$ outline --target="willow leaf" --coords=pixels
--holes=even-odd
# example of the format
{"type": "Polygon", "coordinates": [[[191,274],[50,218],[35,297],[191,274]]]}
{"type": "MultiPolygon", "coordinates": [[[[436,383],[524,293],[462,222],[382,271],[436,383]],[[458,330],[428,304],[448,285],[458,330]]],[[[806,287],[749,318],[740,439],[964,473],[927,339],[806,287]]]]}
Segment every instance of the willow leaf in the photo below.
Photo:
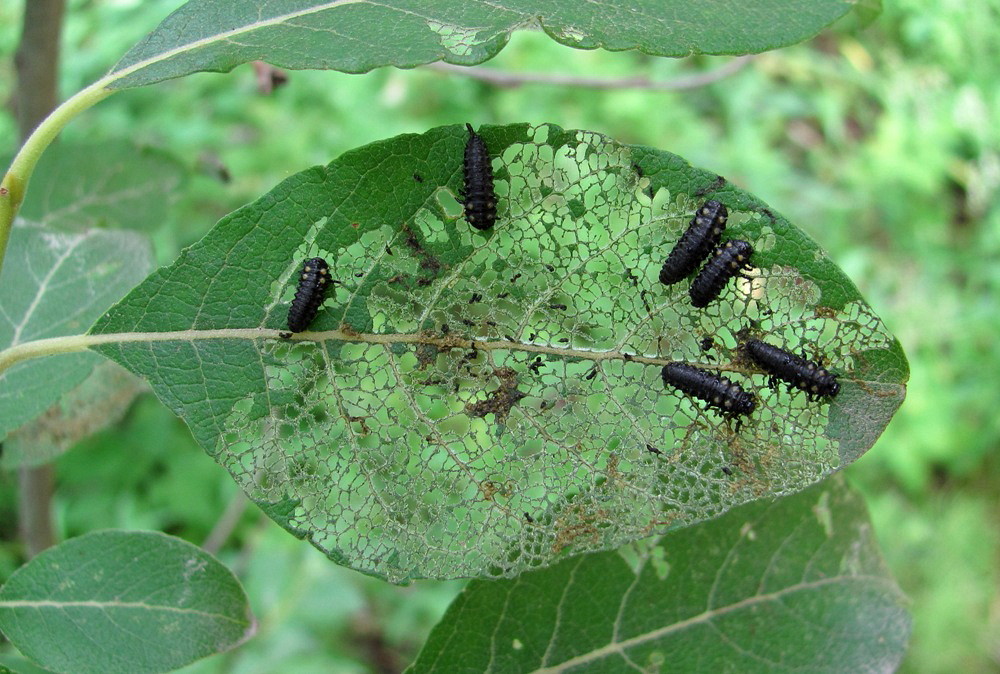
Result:
{"type": "Polygon", "coordinates": [[[636,50],[659,56],[755,53],[799,42],[812,36],[853,8],[853,0],[759,0],[753,3],[725,0],[708,4],[678,0],[629,0],[613,3],[570,2],[555,0],[384,0],[281,0],[191,0],[163,21],[152,33],[126,54],[105,79],[107,86],[117,89],[140,86],[201,71],[226,72],[243,63],[258,60],[293,69],[329,69],[357,73],[388,65],[407,68],[437,61],[463,65],[479,64],[498,54],[515,29],[538,26],[560,43],[583,49],[636,50]]]}
{"type": "Polygon", "coordinates": [[[458,204],[466,130],[456,125],[378,142],[291,177],[263,197],[228,216],[172,265],[157,271],[96,323],[101,351],[148,380],[159,397],[187,421],[198,441],[269,515],[340,563],[399,582],[411,577],[507,576],[552,563],[565,554],[613,548],[650,534],[708,519],[759,497],[797,492],[850,462],[870,447],[902,400],[908,368],[900,347],[852,284],[813,241],[765,204],[720,177],[659,149],[620,144],[594,132],[515,124],[481,129],[493,155],[499,202],[499,224],[486,234],[469,227],[458,204]],[[657,281],[659,266],[698,205],[711,197],[730,207],[728,236],[754,243],[754,269],[705,310],[692,309],[685,283],[666,287],[657,281]],[[841,376],[841,393],[830,403],[810,403],[803,394],[766,388],[767,377],[740,359],[737,342],[751,333],[822,359],[841,376]],[[661,365],[678,359],[736,379],[759,397],[756,412],[739,426],[661,384],[661,365]],[[280,337],[302,259],[324,256],[338,282],[310,330],[289,341],[280,337]]]}

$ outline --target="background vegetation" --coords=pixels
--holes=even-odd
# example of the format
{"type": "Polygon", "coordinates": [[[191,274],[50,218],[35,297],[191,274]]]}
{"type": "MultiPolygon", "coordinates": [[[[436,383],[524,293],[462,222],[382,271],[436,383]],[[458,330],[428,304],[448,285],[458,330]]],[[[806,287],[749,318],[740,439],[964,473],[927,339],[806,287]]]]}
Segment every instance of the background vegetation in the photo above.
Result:
{"type": "MultiPolygon", "coordinates": [[[[201,236],[220,216],[260,195],[287,175],[377,139],[451,123],[549,122],[599,131],[624,142],[659,146],[726,177],[770,203],[826,247],[905,346],[912,372],[907,401],[876,446],[847,473],[865,491],[887,562],[913,601],[914,633],[904,672],[994,672],[1000,664],[1000,603],[997,590],[1000,543],[1000,416],[995,413],[1000,365],[1000,212],[996,197],[1000,182],[1000,88],[995,65],[1000,59],[1000,1],[894,0],[867,30],[841,25],[806,44],[761,55],[728,77],[696,89],[672,92],[641,89],[602,90],[534,85],[504,89],[452,73],[382,69],[360,77],[326,72],[292,72],[287,85],[262,96],[249,66],[227,75],[201,74],[121,94],[87,112],[66,129],[63,138],[99,142],[123,137],[172,152],[193,173],[165,221],[153,224],[161,264],[201,236]]],[[[190,666],[185,672],[396,671],[411,659],[462,583],[430,582],[397,588],[335,566],[241,501],[229,476],[193,443],[184,425],[148,395],[138,401],[120,425],[81,444],[57,462],[58,534],[62,539],[104,527],[153,528],[202,544],[226,514],[239,520],[218,555],[245,583],[262,629],[252,641],[231,653],[190,666]]],[[[117,58],[181,2],[177,0],[70,0],[64,34],[61,91],[66,96],[100,77],[117,58]]],[[[726,58],[654,59],[631,53],[583,52],[560,47],[540,34],[517,33],[511,45],[485,67],[513,71],[673,79],[724,65],[726,58]]],[[[14,475],[1,474],[0,484],[0,582],[21,562],[14,522],[14,475]]],[[[9,100],[22,1],[0,2],[0,99],[9,100]]],[[[11,153],[18,143],[15,119],[6,110],[0,117],[0,153],[11,153]]]]}

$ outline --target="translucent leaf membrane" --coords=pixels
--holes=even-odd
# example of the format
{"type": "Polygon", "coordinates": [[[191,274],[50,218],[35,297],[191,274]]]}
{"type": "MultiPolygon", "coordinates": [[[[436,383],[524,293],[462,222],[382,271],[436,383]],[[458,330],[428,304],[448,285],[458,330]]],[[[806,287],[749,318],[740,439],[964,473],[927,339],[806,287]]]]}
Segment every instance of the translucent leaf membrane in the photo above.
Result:
{"type": "Polygon", "coordinates": [[[154,274],[96,325],[96,333],[127,333],[102,351],[148,379],[162,399],[186,419],[198,439],[268,514],[345,565],[395,581],[416,577],[511,576],[569,554],[603,549],[713,517],[754,499],[799,491],[860,455],[872,444],[902,400],[907,369],[898,344],[844,276],[809,238],[752,196],[664,151],[617,143],[597,133],[509,124],[480,130],[491,150],[499,203],[498,225],[485,234],[468,226],[458,203],[466,131],[456,125],[376,143],[288,179],[263,198],[229,216],[173,265],[154,274]],[[758,250],[747,278],[732,282],[705,311],[690,306],[687,281],[667,288],[658,282],[658,268],[696,209],[707,197],[721,200],[730,210],[727,238],[745,238],[758,250]],[[840,375],[841,394],[830,403],[809,402],[803,393],[766,389],[767,377],[742,359],[736,345],[751,334],[822,360],[840,375]],[[756,412],[737,425],[661,383],[660,367],[676,359],[724,374],[758,396],[756,412]],[[337,283],[310,331],[292,340],[279,339],[302,258],[324,256],[337,283]]]}

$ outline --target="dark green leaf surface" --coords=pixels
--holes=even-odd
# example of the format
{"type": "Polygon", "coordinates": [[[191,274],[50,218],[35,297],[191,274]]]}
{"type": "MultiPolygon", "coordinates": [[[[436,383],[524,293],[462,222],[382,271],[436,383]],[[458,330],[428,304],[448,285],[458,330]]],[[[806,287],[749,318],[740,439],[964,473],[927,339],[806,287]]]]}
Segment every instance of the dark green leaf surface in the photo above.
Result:
{"type": "Polygon", "coordinates": [[[0,591],[0,629],[21,652],[52,671],[69,673],[134,674],[170,671],[205,656],[231,648],[252,635],[255,625],[244,591],[230,571],[211,556],[187,542],[154,532],[103,531],[84,535],[47,550],[13,574],[0,591]]]}
{"type": "Polygon", "coordinates": [[[847,0],[718,0],[709,4],[682,0],[624,0],[613,3],[569,2],[562,0],[388,0],[376,3],[353,0],[288,0],[276,1],[191,0],[170,16],[115,66],[108,77],[112,89],[140,86],[201,71],[226,71],[255,59],[288,68],[325,68],[358,73],[382,66],[411,67],[440,60],[463,65],[479,64],[501,51],[513,30],[538,25],[558,42],[577,48],[602,48],[615,51],[635,49],[658,56],[755,53],[799,42],[812,36],[850,10],[854,2],[847,0]]]}
{"type": "Polygon", "coordinates": [[[671,154],[645,147],[620,145],[597,133],[521,124],[481,130],[494,156],[500,216],[493,232],[471,230],[458,205],[466,130],[453,126],[397,137],[352,151],[325,167],[308,168],[228,217],[174,264],[155,273],[97,323],[93,332],[121,334],[101,351],[150,381],[158,396],[187,421],[198,441],[271,517],[342,564],[397,581],[413,577],[509,576],[557,561],[564,554],[606,549],[708,518],[763,496],[797,492],[846,464],[870,447],[902,400],[908,370],[899,346],[848,280],[808,237],[751,195],[671,154]],[[753,242],[755,269],[706,310],[692,309],[684,282],[667,288],[657,281],[658,268],[699,204],[711,195],[729,205],[728,236],[753,242]],[[767,378],[741,360],[736,349],[741,330],[823,358],[841,375],[842,393],[831,403],[810,403],[803,394],[765,389],[767,378]],[[673,390],[664,391],[659,369],[677,359],[723,372],[759,395],[757,410],[739,429],[673,390]],[[288,341],[279,339],[302,259],[324,256],[339,281],[310,331],[288,341]],[[716,345],[706,353],[698,345],[707,334],[716,345]]]}
{"type": "Polygon", "coordinates": [[[544,570],[527,572],[512,580],[471,582],[438,623],[410,674],[437,672],[613,672],[636,671],[689,672],[892,672],[902,658],[911,627],[903,596],[883,564],[861,497],[838,477],[772,503],[759,502],[733,509],[723,517],[620,550],[578,557],[544,570]]]}
{"type": "MultiPolygon", "coordinates": [[[[0,281],[0,349],[39,339],[83,333],[115,301],[142,279],[152,267],[152,256],[147,237],[130,232],[90,230],[79,234],[62,233],[36,227],[16,227],[12,234],[0,281]]],[[[12,430],[39,416],[63,395],[81,383],[101,359],[90,353],[73,353],[19,363],[0,373],[0,440],[12,430]]]]}

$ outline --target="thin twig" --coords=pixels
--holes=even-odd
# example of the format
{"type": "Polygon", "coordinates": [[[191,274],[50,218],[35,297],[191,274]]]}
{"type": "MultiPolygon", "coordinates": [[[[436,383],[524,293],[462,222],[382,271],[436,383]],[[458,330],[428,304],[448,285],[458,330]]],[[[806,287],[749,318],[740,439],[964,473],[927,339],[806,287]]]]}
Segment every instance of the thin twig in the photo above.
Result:
{"type": "Polygon", "coordinates": [[[30,559],[53,545],[56,539],[54,529],[51,508],[55,480],[53,464],[50,463],[35,467],[21,467],[18,472],[18,521],[20,537],[24,544],[26,557],[30,559]]]}
{"type": "MultiPolygon", "coordinates": [[[[58,78],[60,37],[65,7],[65,0],[27,0],[25,6],[22,33],[15,57],[17,80],[15,95],[22,144],[42,120],[55,108],[58,101],[57,82],[58,78]]],[[[40,466],[21,468],[18,472],[19,493],[18,506],[19,531],[28,557],[33,557],[54,544],[56,539],[51,508],[55,481],[52,463],[40,466]]],[[[0,259],[3,255],[4,244],[0,243],[0,259]]],[[[0,232],[0,240],[6,236],[0,232]]]]}
{"type": "Polygon", "coordinates": [[[662,90],[683,90],[702,87],[734,74],[746,66],[753,59],[752,55],[736,57],[724,65],[704,72],[662,81],[653,80],[646,76],[620,77],[597,77],[540,73],[518,73],[479,67],[468,67],[442,63],[429,64],[422,68],[440,72],[465,76],[480,80],[500,87],[511,88],[533,84],[599,89],[639,89],[662,90]]]}
{"type": "Polygon", "coordinates": [[[57,84],[60,38],[66,0],[28,0],[25,4],[22,34],[15,56],[15,60],[18,82],[15,93],[16,107],[22,142],[29,136],[34,129],[58,104],[57,84]]]}
{"type": "Polygon", "coordinates": [[[237,526],[249,503],[242,491],[237,491],[231,499],[220,517],[202,545],[203,549],[213,555],[217,554],[237,526]]]}

